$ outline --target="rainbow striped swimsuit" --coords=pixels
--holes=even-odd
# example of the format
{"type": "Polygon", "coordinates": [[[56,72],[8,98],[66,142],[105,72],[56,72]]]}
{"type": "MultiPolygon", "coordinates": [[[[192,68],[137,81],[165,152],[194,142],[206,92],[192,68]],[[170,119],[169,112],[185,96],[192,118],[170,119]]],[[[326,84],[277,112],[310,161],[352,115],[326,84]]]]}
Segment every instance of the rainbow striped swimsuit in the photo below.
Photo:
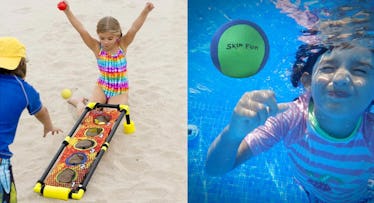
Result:
{"type": "Polygon", "coordinates": [[[112,55],[101,49],[97,59],[97,63],[100,71],[100,76],[97,82],[98,86],[102,89],[107,99],[114,96],[119,95],[127,91],[129,87],[128,88],[127,69],[127,62],[124,51],[120,48],[116,54],[112,55]]]}

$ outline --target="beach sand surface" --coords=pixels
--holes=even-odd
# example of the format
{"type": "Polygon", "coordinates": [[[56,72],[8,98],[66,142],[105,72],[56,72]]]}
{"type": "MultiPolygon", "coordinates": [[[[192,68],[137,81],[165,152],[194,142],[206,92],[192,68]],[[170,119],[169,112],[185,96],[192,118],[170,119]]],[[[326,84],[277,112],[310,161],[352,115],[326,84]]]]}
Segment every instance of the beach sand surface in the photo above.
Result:
{"type": "MultiPolygon", "coordinates": [[[[161,0],[154,0],[155,9],[149,14],[148,18],[127,51],[128,67],[128,75],[130,83],[130,115],[136,126],[136,132],[129,135],[124,134],[121,127],[117,131],[88,185],[87,190],[81,200],[67,200],[71,202],[98,203],[112,202],[116,203],[141,202],[163,203],[187,202],[187,50],[187,1],[161,0]]],[[[60,95],[61,89],[68,88],[73,90],[73,97],[89,97],[98,76],[98,71],[94,55],[84,44],[79,35],[72,27],[63,13],[56,8],[58,1],[44,0],[37,1],[21,0],[2,0],[0,24],[0,36],[14,36],[26,45],[28,58],[28,70],[26,80],[39,91],[44,105],[48,108],[54,124],[65,132],[58,135],[42,137],[43,128],[39,122],[25,110],[20,120],[14,142],[10,147],[14,154],[12,161],[18,196],[18,202],[24,203],[65,202],[60,200],[45,198],[33,191],[36,181],[40,178],[64,139],[75,123],[73,110],[60,95]]],[[[109,15],[118,19],[125,33],[147,2],[142,0],[92,0],[88,1],[70,0],[71,9],[90,33],[96,37],[96,23],[102,17],[109,15]]]]}

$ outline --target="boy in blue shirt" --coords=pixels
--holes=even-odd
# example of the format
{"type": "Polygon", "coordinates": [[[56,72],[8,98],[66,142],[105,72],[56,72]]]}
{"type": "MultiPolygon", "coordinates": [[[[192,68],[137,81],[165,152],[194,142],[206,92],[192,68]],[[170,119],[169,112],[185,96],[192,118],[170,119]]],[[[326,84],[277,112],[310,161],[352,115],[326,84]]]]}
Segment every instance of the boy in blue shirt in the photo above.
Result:
{"type": "Polygon", "coordinates": [[[34,115],[44,126],[43,138],[49,133],[54,134],[61,133],[60,129],[53,126],[47,108],[43,106],[38,92],[29,84],[24,80],[26,73],[26,53],[24,45],[15,38],[13,37],[0,37],[0,116],[0,143],[0,202],[16,202],[16,193],[10,161],[12,153],[9,149],[9,145],[13,142],[16,132],[17,127],[21,114],[26,107],[30,115],[34,115]]]}

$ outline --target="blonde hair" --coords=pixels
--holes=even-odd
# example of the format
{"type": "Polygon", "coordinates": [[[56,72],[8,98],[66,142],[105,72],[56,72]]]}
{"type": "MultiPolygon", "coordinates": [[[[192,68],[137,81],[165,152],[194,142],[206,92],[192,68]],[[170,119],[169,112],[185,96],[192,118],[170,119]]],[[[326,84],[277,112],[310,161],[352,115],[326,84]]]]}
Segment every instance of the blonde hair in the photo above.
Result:
{"type": "Polygon", "coordinates": [[[109,32],[119,36],[122,36],[122,32],[121,29],[120,24],[116,18],[110,16],[106,16],[106,17],[101,18],[97,24],[97,27],[96,32],[99,33],[109,32]]]}

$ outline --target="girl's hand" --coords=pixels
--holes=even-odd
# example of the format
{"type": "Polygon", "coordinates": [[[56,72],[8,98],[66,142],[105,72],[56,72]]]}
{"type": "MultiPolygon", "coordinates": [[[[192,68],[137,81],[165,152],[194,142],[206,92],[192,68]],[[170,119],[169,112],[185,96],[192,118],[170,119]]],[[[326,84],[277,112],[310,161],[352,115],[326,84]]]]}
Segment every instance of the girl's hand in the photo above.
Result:
{"type": "Polygon", "coordinates": [[[67,0],[63,0],[60,2],[64,2],[66,6],[66,7],[63,11],[65,12],[70,10],[70,8],[69,4],[67,0]]]}
{"type": "Polygon", "coordinates": [[[147,2],[145,7],[145,11],[146,9],[149,13],[152,9],[153,11],[154,6],[153,3],[149,2],[147,2]]]}
{"type": "Polygon", "coordinates": [[[259,90],[245,93],[241,98],[237,104],[234,110],[229,127],[229,131],[234,135],[241,139],[245,137],[246,135],[259,126],[264,124],[268,117],[273,116],[284,111],[288,109],[288,105],[284,104],[277,104],[274,92],[270,90],[259,90]]]}

